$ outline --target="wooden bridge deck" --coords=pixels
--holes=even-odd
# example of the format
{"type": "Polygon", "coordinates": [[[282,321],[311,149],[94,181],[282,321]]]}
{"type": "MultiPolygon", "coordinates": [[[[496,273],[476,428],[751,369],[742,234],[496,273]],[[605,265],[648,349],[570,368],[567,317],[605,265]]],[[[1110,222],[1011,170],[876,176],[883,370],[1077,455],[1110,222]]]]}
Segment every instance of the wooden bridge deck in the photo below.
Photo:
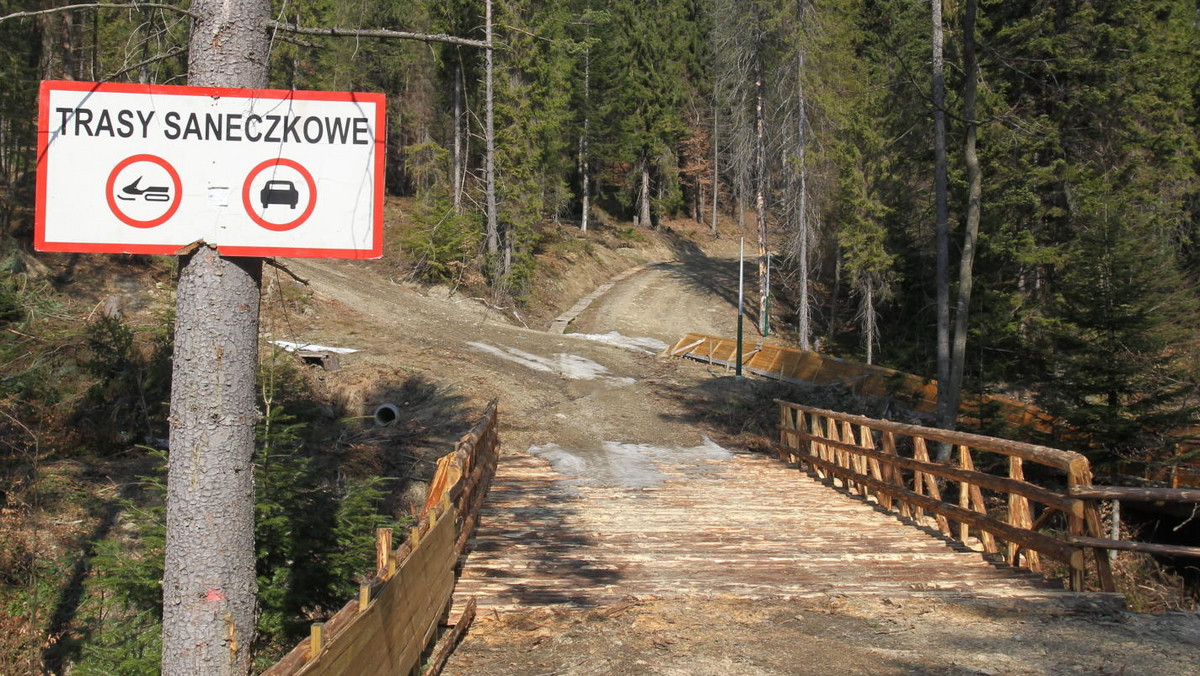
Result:
{"type": "Polygon", "coordinates": [[[831,488],[770,457],[741,453],[724,460],[688,460],[660,468],[667,480],[649,488],[575,485],[541,458],[520,453],[503,456],[455,595],[460,602],[475,595],[481,608],[509,609],[559,605],[593,606],[615,602],[627,596],[671,597],[717,595],[796,598],[835,594],[1011,596],[1068,594],[1061,585],[1034,574],[986,562],[981,555],[876,509],[875,505],[831,488]]]}

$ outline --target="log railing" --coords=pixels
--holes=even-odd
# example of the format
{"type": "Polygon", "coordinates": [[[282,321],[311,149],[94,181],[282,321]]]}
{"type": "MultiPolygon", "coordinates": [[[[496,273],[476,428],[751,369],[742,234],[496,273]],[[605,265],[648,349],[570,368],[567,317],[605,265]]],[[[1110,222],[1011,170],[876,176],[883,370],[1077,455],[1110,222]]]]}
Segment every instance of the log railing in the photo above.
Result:
{"type": "MultiPolygon", "coordinates": [[[[1039,571],[1043,554],[1069,566],[1071,589],[1083,590],[1085,547],[1100,547],[1092,541],[1102,538],[1102,526],[1096,502],[1070,492],[1092,487],[1089,461],[1078,453],[977,435],[872,419],[778,401],[781,412],[781,445],[778,452],[784,460],[806,464],[820,477],[866,497],[874,498],[883,508],[923,523],[931,514],[942,534],[966,543],[973,535],[984,552],[1003,555],[1009,564],[1039,571]],[[1057,474],[1069,489],[1061,490],[1040,486],[1026,479],[1027,464],[1039,466],[1038,474],[1057,474]],[[1051,514],[1065,513],[1069,535],[1063,539],[1039,531],[1051,514]],[[930,461],[930,442],[951,444],[954,450],[954,465],[930,461]],[[1006,477],[976,469],[979,465],[1007,467],[1006,477]]],[[[1102,590],[1116,591],[1108,560],[1099,550],[1094,558],[1102,590]]]]}
{"type": "Polygon", "coordinates": [[[370,581],[361,585],[359,594],[326,622],[313,624],[311,635],[265,672],[264,676],[356,674],[408,674],[419,668],[422,654],[433,637],[439,622],[445,617],[468,540],[475,527],[498,461],[497,400],[493,400],[478,423],[459,441],[454,451],[440,458],[420,519],[403,544],[393,550],[391,529],[377,531],[376,571],[370,581]]]}
{"type": "Polygon", "coordinates": [[[978,435],[879,420],[829,411],[777,400],[781,413],[781,444],[777,449],[782,460],[805,464],[822,479],[877,501],[880,506],[921,523],[931,514],[942,534],[967,544],[971,537],[986,554],[1003,554],[1010,564],[1039,571],[1041,554],[1065,563],[1070,568],[1070,588],[1083,590],[1085,549],[1093,549],[1099,585],[1104,591],[1116,591],[1106,550],[1122,550],[1173,556],[1200,557],[1200,547],[1172,545],[1104,538],[1099,508],[1100,501],[1200,503],[1200,489],[1137,488],[1093,485],[1089,460],[1078,453],[978,435]],[[953,465],[930,461],[929,442],[952,444],[953,465]],[[1066,515],[1067,534],[1052,535],[1041,532],[1051,517],[1059,513],[1066,515]],[[1029,464],[1040,466],[1036,476],[1049,478],[1054,488],[1037,485],[1026,478],[1029,464]],[[1006,477],[982,471],[978,467],[1007,467],[1006,477]]]}

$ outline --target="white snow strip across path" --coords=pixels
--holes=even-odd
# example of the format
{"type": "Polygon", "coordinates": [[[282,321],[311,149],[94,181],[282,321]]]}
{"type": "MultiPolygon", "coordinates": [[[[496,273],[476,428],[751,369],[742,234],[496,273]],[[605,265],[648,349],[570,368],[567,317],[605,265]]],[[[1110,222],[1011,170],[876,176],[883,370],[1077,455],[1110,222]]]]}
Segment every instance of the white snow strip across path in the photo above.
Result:
{"type": "Polygon", "coordinates": [[[557,374],[562,377],[574,380],[599,380],[618,387],[634,384],[636,380],[632,378],[611,376],[605,366],[581,356],[557,352],[551,359],[515,348],[468,341],[466,344],[478,350],[521,365],[536,371],[557,374]]]}

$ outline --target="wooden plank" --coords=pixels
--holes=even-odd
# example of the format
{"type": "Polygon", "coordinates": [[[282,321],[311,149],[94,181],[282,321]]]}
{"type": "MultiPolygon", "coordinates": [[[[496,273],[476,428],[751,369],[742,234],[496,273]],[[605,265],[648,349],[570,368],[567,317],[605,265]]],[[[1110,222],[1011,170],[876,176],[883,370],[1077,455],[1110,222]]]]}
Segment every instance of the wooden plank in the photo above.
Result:
{"type": "Polygon", "coordinates": [[[465,635],[475,617],[476,609],[476,597],[470,597],[459,619],[428,667],[424,672],[423,676],[440,676],[454,650],[465,635]]]}
{"type": "Polygon", "coordinates": [[[407,673],[418,664],[424,646],[422,639],[436,623],[453,590],[454,580],[453,569],[456,513],[454,509],[433,524],[421,543],[401,562],[394,577],[383,586],[373,603],[327,644],[318,657],[304,666],[298,673],[307,676],[346,674],[377,676],[407,673]]]}
{"type": "Polygon", "coordinates": [[[703,338],[690,343],[680,348],[671,350],[671,356],[679,356],[690,351],[706,342],[703,338]]]}
{"type": "Polygon", "coordinates": [[[873,429],[936,441],[970,446],[974,448],[1020,458],[1069,472],[1073,464],[1087,463],[1086,458],[1078,453],[1041,446],[968,433],[879,420],[804,406],[781,400],[774,400],[777,404],[796,408],[838,420],[867,425],[873,429]]]}

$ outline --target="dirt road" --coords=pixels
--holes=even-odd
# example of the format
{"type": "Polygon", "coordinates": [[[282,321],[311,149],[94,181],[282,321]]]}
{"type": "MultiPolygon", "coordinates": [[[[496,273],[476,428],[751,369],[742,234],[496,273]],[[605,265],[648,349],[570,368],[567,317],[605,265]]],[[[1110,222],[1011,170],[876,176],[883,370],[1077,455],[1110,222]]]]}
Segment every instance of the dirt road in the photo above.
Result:
{"type": "MultiPolygon", "coordinates": [[[[981,599],[878,594],[858,595],[834,591],[809,598],[743,597],[710,593],[646,594],[588,608],[563,607],[524,612],[483,612],[447,670],[454,674],[824,674],[1195,674],[1200,645],[1200,622],[1195,615],[1140,616],[1054,599],[981,599]]],[[[365,411],[404,392],[405,380],[425,380],[447,399],[463,398],[477,405],[499,394],[505,461],[531,463],[539,472],[600,487],[661,480],[651,475],[666,466],[720,461],[694,457],[709,436],[729,430],[728,398],[738,387],[698,365],[663,360],[651,354],[659,344],[648,341],[621,347],[578,335],[554,335],[522,327],[481,302],[394,284],[375,275],[368,264],[295,262],[291,267],[312,282],[316,298],[303,316],[294,311],[271,327],[275,338],[358,348],[363,352],[344,358],[344,371],[328,376],[350,407],[365,411]],[[647,461],[627,445],[670,450],[647,461]]],[[[721,260],[698,263],[693,252],[687,265],[671,262],[633,276],[579,317],[573,329],[584,335],[622,334],[667,342],[691,329],[729,334],[736,268],[721,260]]],[[[847,499],[831,492],[829,501],[847,499]]]]}

